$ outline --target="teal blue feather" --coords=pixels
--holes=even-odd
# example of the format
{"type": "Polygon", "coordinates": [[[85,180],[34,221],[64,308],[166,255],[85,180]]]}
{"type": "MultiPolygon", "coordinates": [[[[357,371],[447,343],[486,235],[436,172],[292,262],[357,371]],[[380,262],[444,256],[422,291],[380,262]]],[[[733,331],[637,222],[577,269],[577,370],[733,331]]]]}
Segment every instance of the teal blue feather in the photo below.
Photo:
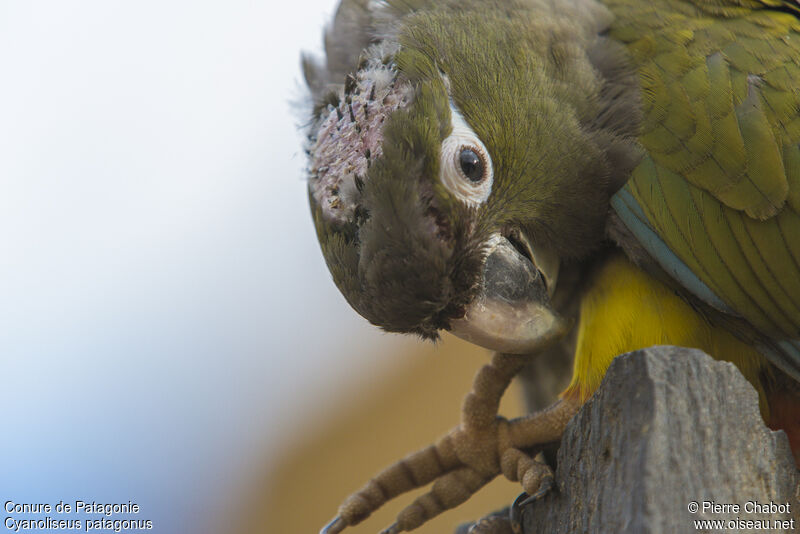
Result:
{"type": "Polygon", "coordinates": [[[725,313],[736,315],[734,311],[726,304],[704,283],[687,266],[668,246],[651,227],[640,207],[632,195],[625,189],[620,189],[611,200],[611,204],[617,214],[626,226],[630,230],[652,258],[656,260],[663,269],[695,296],[716,309],[725,313]]]}

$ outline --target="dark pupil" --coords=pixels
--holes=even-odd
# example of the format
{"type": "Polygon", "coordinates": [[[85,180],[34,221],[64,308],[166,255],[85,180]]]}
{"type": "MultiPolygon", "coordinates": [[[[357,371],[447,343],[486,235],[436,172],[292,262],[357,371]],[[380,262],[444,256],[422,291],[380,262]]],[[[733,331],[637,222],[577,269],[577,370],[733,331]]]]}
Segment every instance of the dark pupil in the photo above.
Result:
{"type": "Polygon", "coordinates": [[[459,155],[459,164],[464,175],[470,180],[474,182],[480,182],[484,176],[484,167],[482,159],[471,149],[462,149],[459,155]]]}

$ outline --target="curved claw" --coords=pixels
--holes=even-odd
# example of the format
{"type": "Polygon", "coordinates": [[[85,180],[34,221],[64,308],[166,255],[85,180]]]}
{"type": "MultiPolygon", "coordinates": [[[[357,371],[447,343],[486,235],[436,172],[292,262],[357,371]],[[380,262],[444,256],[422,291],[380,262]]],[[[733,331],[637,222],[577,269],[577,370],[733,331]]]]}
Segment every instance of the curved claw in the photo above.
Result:
{"type": "Polygon", "coordinates": [[[339,516],[337,516],[321,529],[319,534],[337,534],[344,530],[347,526],[344,520],[339,516]]]}
{"type": "Polygon", "coordinates": [[[398,523],[393,523],[393,524],[386,528],[387,529],[382,530],[380,534],[399,534],[401,531],[399,526],[398,523]]]}
{"type": "Polygon", "coordinates": [[[524,508],[528,505],[538,500],[548,493],[554,486],[554,479],[551,475],[542,479],[538,490],[534,494],[530,495],[525,492],[520,493],[509,508],[509,521],[514,534],[522,534],[522,524],[524,513],[524,508]]]}
{"type": "Polygon", "coordinates": [[[543,478],[537,491],[519,503],[519,507],[524,507],[532,503],[541,498],[545,495],[553,488],[554,484],[554,479],[552,476],[548,476],[543,478]]]}
{"type": "Polygon", "coordinates": [[[432,489],[416,499],[397,516],[397,522],[384,530],[381,534],[397,534],[415,529],[433,517],[462,503],[498,474],[503,473],[509,480],[520,481],[525,489],[536,492],[530,499],[525,495],[524,505],[541,497],[553,486],[552,471],[523,451],[532,447],[559,440],[567,423],[580,407],[580,403],[569,399],[559,400],[545,410],[509,421],[497,415],[500,399],[513,378],[525,364],[526,356],[495,354],[491,363],[481,368],[462,407],[462,423],[437,442],[387,467],[340,506],[338,516],[321,530],[319,534],[338,534],[347,527],[358,524],[387,501],[401,494],[434,482],[432,489]]]}
{"type": "Polygon", "coordinates": [[[509,508],[509,522],[514,534],[522,534],[522,520],[524,511],[522,507],[524,502],[528,500],[529,496],[526,492],[522,492],[517,497],[509,508]]]}

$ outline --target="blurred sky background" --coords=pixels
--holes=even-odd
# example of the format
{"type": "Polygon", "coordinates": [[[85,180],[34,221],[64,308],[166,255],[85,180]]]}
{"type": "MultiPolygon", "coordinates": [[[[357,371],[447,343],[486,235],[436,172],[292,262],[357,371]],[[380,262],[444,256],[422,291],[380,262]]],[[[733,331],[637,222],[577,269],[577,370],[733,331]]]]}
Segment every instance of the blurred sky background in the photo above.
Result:
{"type": "Polygon", "coordinates": [[[0,499],[21,502],[89,501],[138,503],[158,533],[217,532],[216,520],[236,496],[254,458],[280,447],[278,436],[301,431],[305,417],[322,409],[361,377],[392,363],[380,356],[404,340],[378,332],[352,311],[332,284],[317,246],[307,206],[298,115],[289,106],[303,93],[298,60],[301,50],[321,51],[321,29],[335,9],[335,0],[295,2],[130,0],[0,1],[0,399],[3,427],[0,443],[0,499]]]}

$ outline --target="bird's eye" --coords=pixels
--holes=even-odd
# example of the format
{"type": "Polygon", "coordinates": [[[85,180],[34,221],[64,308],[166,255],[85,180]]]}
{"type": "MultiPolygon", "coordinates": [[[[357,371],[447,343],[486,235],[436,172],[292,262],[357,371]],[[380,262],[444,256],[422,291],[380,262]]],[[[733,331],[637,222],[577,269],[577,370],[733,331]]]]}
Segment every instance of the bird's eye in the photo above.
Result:
{"type": "Polygon", "coordinates": [[[485,166],[481,157],[476,152],[473,148],[465,147],[460,150],[458,157],[460,169],[466,178],[475,183],[481,182],[485,177],[485,166]]]}
{"type": "Polygon", "coordinates": [[[451,105],[452,131],[450,135],[443,140],[441,150],[441,181],[451,193],[465,203],[472,205],[478,205],[486,201],[491,191],[493,178],[492,162],[487,149],[456,108],[451,105]]]}

